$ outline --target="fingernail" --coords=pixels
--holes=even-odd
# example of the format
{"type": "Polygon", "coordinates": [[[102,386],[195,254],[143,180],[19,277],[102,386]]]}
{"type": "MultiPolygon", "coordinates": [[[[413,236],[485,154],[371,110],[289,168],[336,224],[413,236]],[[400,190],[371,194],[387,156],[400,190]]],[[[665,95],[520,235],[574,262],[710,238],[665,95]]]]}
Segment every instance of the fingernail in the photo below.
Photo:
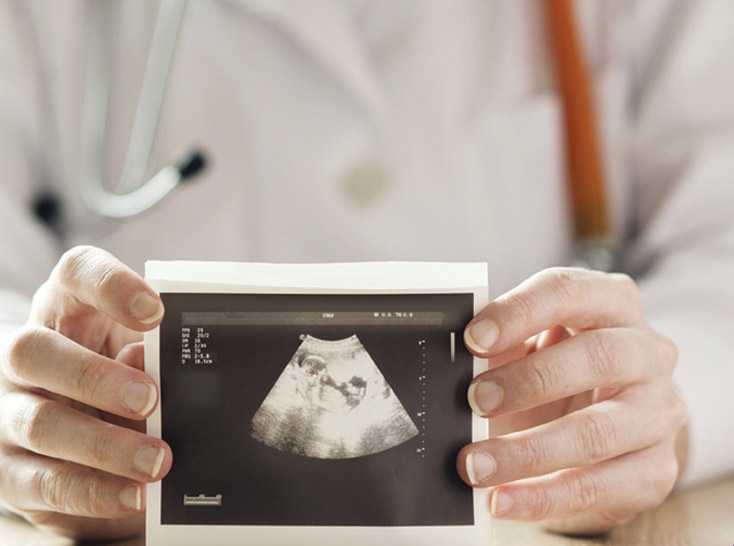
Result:
{"type": "Polygon", "coordinates": [[[142,510],[142,490],[140,486],[129,486],[120,491],[119,497],[121,504],[128,509],[138,511],[142,510]]]}
{"type": "Polygon", "coordinates": [[[497,466],[495,458],[489,454],[481,452],[472,452],[467,455],[466,460],[466,471],[468,479],[472,485],[477,485],[488,478],[496,472],[497,466]]]}
{"type": "Polygon", "coordinates": [[[496,383],[489,381],[478,381],[470,384],[468,391],[468,400],[471,407],[475,414],[484,417],[494,410],[502,403],[504,396],[504,389],[496,383]]]}
{"type": "Polygon", "coordinates": [[[483,352],[488,351],[498,338],[499,333],[499,329],[497,325],[494,321],[487,319],[480,319],[470,324],[467,330],[467,334],[465,340],[470,349],[479,352],[483,352]]]}
{"type": "Polygon", "coordinates": [[[496,488],[491,494],[490,505],[490,511],[492,515],[497,516],[506,515],[511,510],[513,503],[511,496],[504,492],[496,488]]]}
{"type": "Polygon", "coordinates": [[[123,404],[130,410],[141,415],[147,415],[155,405],[157,398],[157,393],[156,389],[152,384],[148,383],[134,381],[128,383],[123,387],[121,395],[123,404]]]}
{"type": "Polygon", "coordinates": [[[148,446],[146,446],[139,449],[134,458],[134,465],[137,470],[150,476],[156,478],[160,472],[165,455],[165,449],[148,446]]]}
{"type": "Polygon", "coordinates": [[[158,320],[163,316],[164,310],[162,303],[152,295],[146,292],[142,292],[134,297],[130,305],[130,309],[132,316],[141,322],[148,324],[152,323],[158,320]]]}

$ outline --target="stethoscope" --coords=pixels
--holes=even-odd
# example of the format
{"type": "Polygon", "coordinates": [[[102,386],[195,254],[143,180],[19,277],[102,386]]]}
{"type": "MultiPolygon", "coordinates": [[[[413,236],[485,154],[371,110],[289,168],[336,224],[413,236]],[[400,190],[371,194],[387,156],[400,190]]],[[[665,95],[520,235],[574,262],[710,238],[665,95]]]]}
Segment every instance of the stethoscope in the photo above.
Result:
{"type": "MultiPolygon", "coordinates": [[[[111,78],[106,51],[107,38],[111,35],[110,10],[105,9],[109,3],[93,0],[89,4],[91,9],[90,44],[88,51],[82,127],[81,196],[86,207],[99,219],[119,220],[139,215],[157,204],[177,188],[203,171],[208,162],[202,150],[194,148],[179,163],[165,166],[146,181],[146,171],[154,143],[173,59],[188,0],[161,0],[148,53],[140,95],[137,104],[121,177],[116,184],[108,186],[104,184],[103,161],[111,78]]],[[[617,249],[602,233],[577,234],[577,248],[573,251],[578,263],[587,264],[598,269],[611,269],[618,258],[617,249]]],[[[41,194],[33,204],[34,212],[42,220],[53,227],[60,215],[60,201],[52,194],[41,194]]],[[[549,10],[552,34],[565,33],[569,25],[557,24],[564,19],[572,22],[572,8],[569,3],[549,3],[545,5],[549,10]]],[[[578,69],[578,58],[556,55],[560,68],[559,73],[573,76],[569,69],[578,69]]],[[[602,194],[599,199],[590,202],[597,214],[604,212],[605,204],[602,194]]],[[[596,130],[584,126],[574,132],[596,137],[596,130]]],[[[573,137],[573,131],[567,129],[567,137],[573,137]]],[[[598,150],[592,148],[593,156],[598,156],[598,150]]],[[[577,206],[576,214],[584,208],[577,206]]],[[[566,110],[575,108],[566,104],[566,110]]],[[[582,106],[587,101],[577,101],[582,106]]],[[[603,175],[599,174],[603,186],[603,175]]]]}
{"type": "MultiPolygon", "coordinates": [[[[155,175],[146,180],[146,170],[154,143],[177,41],[187,5],[187,0],[161,0],[148,53],[141,90],[137,105],[121,176],[115,185],[104,184],[103,162],[111,79],[106,44],[110,31],[110,14],[106,3],[95,0],[89,3],[91,12],[90,39],[87,56],[81,143],[81,196],[85,206],[100,219],[124,219],[139,215],[157,204],[178,187],[203,171],[208,163],[202,149],[194,148],[179,163],[162,167],[155,175]]],[[[50,223],[59,215],[60,202],[52,194],[42,194],[34,205],[36,214],[50,223]]]]}

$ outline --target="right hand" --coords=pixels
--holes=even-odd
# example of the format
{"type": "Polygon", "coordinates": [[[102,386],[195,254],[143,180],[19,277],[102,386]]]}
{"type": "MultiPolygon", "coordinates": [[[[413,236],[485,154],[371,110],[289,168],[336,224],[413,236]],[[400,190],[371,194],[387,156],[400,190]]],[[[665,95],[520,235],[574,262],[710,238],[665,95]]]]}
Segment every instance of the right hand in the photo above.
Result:
{"type": "Polygon", "coordinates": [[[0,356],[0,504],[34,524],[74,538],[116,538],[140,533],[144,526],[145,483],[160,480],[171,469],[172,453],[167,443],[144,434],[144,420],[158,404],[158,389],[153,379],[143,372],[142,332],[157,327],[164,313],[160,297],[141,277],[104,250],[91,247],[77,247],[65,253],[34,297],[27,325],[1,344],[0,356]]]}

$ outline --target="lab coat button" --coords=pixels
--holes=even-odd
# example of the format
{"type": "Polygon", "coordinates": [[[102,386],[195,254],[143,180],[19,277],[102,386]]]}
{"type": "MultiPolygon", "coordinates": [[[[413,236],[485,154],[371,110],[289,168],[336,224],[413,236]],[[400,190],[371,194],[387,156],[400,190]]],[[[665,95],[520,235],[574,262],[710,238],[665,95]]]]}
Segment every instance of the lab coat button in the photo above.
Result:
{"type": "Polygon", "coordinates": [[[388,189],[389,183],[388,174],[383,166],[373,163],[362,163],[352,167],[344,177],[343,182],[343,188],[346,195],[353,205],[362,208],[370,206],[388,189]]]}

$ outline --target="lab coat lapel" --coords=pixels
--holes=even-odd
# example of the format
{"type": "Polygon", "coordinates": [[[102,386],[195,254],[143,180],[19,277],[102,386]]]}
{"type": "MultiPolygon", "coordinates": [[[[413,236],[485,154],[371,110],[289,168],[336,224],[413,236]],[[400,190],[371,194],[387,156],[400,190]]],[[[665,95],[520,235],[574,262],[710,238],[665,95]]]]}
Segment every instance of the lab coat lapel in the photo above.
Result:
{"type": "Polygon", "coordinates": [[[377,83],[375,72],[371,66],[364,47],[360,42],[345,7],[337,0],[311,0],[307,1],[271,0],[231,0],[291,36],[308,51],[348,89],[363,105],[374,119],[378,120],[384,118],[384,98],[377,83]]]}

